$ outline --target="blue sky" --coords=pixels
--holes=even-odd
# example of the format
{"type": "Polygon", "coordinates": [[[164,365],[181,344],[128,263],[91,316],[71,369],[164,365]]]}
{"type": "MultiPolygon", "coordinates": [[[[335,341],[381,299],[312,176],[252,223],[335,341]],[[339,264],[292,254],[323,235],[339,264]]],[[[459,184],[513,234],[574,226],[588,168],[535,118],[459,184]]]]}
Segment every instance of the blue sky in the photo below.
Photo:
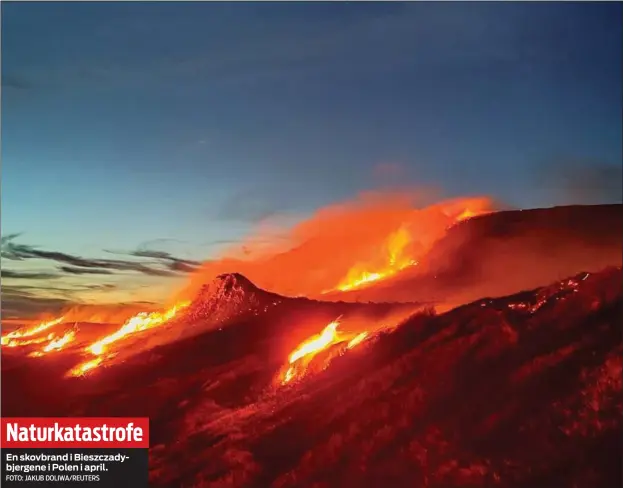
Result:
{"type": "MultiPolygon", "coordinates": [[[[24,233],[12,240],[41,249],[96,259],[117,259],[105,250],[159,249],[188,260],[206,259],[219,242],[239,239],[263,216],[285,212],[304,215],[319,207],[382,184],[401,183],[442,188],[445,195],[488,194],[520,207],[605,201],[613,198],[600,184],[612,185],[611,173],[621,166],[622,94],[621,4],[617,3],[240,3],[121,3],[2,3],[2,234],[24,233]],[[400,176],[385,182],[377,170],[384,165],[401,168],[400,176]],[[595,191],[573,192],[587,180],[595,181],[595,191]]],[[[2,268],[42,271],[56,260],[21,254],[2,268]]],[[[86,286],[94,277],[74,274],[74,286],[86,286]]],[[[140,287],[154,276],[139,276],[131,282],[140,287]]]]}

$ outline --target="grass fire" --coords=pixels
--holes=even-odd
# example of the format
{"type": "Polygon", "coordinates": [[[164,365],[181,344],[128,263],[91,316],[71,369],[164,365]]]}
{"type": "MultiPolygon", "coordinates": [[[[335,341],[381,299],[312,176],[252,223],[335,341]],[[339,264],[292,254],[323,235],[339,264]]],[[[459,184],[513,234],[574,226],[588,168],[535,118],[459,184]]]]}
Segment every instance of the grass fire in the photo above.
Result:
{"type": "Polygon", "coordinates": [[[2,189],[0,377],[2,421],[16,434],[1,447],[11,470],[7,488],[24,474],[28,481],[71,480],[156,488],[607,488],[621,486],[623,411],[623,221],[622,164],[623,8],[618,2],[487,2],[465,5],[460,2],[2,2],[2,189]],[[107,438],[78,439],[78,428],[119,428],[125,444],[143,448],[108,461],[98,454],[47,460],[7,458],[4,451],[36,437],[39,429],[67,430],[63,442],[110,442],[107,438]]]}

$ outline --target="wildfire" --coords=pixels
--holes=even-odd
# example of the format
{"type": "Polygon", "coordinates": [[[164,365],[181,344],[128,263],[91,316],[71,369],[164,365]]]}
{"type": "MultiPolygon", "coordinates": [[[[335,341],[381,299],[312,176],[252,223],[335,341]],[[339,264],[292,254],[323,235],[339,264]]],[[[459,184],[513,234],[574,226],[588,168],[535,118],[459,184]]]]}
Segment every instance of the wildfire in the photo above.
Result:
{"type": "Polygon", "coordinates": [[[93,359],[82,363],[70,370],[65,376],[71,376],[76,377],[85,375],[89,371],[95,368],[101,364],[104,359],[101,355],[93,359]]]}
{"type": "Polygon", "coordinates": [[[485,210],[481,210],[477,211],[467,208],[456,218],[456,222],[460,222],[471,218],[489,213],[489,211],[485,210]]]}
{"type": "Polygon", "coordinates": [[[53,351],[62,349],[69,343],[74,340],[75,336],[75,331],[69,331],[61,337],[57,339],[52,340],[43,348],[43,352],[45,353],[53,351]]]}
{"type": "Polygon", "coordinates": [[[46,336],[28,340],[28,339],[23,340],[13,339],[7,339],[5,342],[3,339],[2,345],[13,348],[20,346],[20,347],[30,345],[39,344],[53,339],[54,335],[55,334],[51,333],[46,336]]]}
{"type": "Polygon", "coordinates": [[[149,329],[154,328],[170,320],[181,310],[189,305],[191,301],[186,301],[177,304],[164,312],[151,312],[153,313],[141,312],[127,320],[122,327],[115,332],[92,344],[86,349],[94,355],[100,355],[104,353],[107,346],[131,334],[149,329]]]}
{"type": "Polygon", "coordinates": [[[34,336],[60,323],[64,320],[64,316],[53,320],[40,323],[35,326],[28,328],[19,329],[2,336],[1,341],[2,346],[14,347],[20,345],[34,344],[34,341],[44,342],[46,340],[33,339],[25,341],[21,341],[21,339],[34,336]]]}
{"type": "MultiPolygon", "coordinates": [[[[403,225],[396,231],[389,235],[382,246],[384,258],[383,262],[373,265],[367,264],[363,265],[359,264],[351,268],[344,279],[333,289],[324,291],[325,294],[334,291],[350,291],[364,287],[374,282],[388,278],[411,266],[415,266],[419,264],[412,254],[411,244],[416,241],[407,226],[403,225]]],[[[448,208],[444,213],[446,218],[450,220],[452,225],[470,218],[491,213],[485,201],[477,200],[469,202],[470,207],[462,206],[468,203],[461,202],[461,207],[448,208]]]]}
{"type": "Polygon", "coordinates": [[[169,321],[175,317],[179,311],[190,305],[191,301],[183,301],[163,312],[141,312],[127,320],[117,331],[93,343],[85,349],[86,351],[98,357],[87,361],[78,365],[67,373],[67,376],[83,376],[89,371],[102,364],[105,360],[114,356],[114,354],[106,354],[107,347],[116,342],[132,334],[157,327],[169,321]]]}
{"type": "MultiPolygon", "coordinates": [[[[296,377],[304,375],[306,367],[315,356],[322,351],[333,345],[346,340],[346,338],[337,330],[340,323],[338,318],[330,323],[318,334],[311,337],[298,346],[290,355],[288,359],[289,366],[283,376],[281,383],[284,385],[296,377]]],[[[345,349],[351,349],[365,340],[368,336],[368,332],[361,332],[348,342],[345,349]]]]}
{"type": "Polygon", "coordinates": [[[375,271],[371,271],[358,266],[351,268],[346,277],[335,289],[341,291],[348,291],[359,288],[376,281],[388,278],[408,267],[417,265],[418,262],[410,258],[407,254],[406,250],[411,241],[411,237],[406,228],[402,227],[389,236],[385,244],[386,254],[385,264],[379,269],[375,271]]]}
{"type": "Polygon", "coordinates": [[[58,318],[40,323],[32,327],[19,329],[8,334],[2,337],[2,346],[15,348],[47,343],[42,349],[31,353],[30,356],[35,357],[42,356],[46,353],[62,349],[75,339],[75,331],[69,331],[59,338],[53,331],[44,336],[36,337],[47,330],[63,322],[65,318],[64,316],[58,318]]]}
{"type": "Polygon", "coordinates": [[[365,332],[363,332],[359,334],[348,343],[347,348],[348,349],[350,349],[356,346],[362,342],[367,338],[368,334],[368,332],[363,331],[365,332]]]}

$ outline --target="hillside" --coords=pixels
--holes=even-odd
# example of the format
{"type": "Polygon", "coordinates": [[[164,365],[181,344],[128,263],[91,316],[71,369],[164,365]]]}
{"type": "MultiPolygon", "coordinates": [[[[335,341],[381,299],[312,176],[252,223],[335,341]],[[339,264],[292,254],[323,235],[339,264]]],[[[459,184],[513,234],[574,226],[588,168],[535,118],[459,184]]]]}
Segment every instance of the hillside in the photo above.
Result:
{"type": "MultiPolygon", "coordinates": [[[[83,378],[61,380],[63,372],[77,360],[69,355],[45,358],[46,369],[35,361],[15,363],[15,358],[3,357],[3,395],[3,415],[148,415],[151,419],[151,486],[258,487],[299,487],[422,486],[444,488],[456,486],[551,487],[616,487],[621,474],[622,346],[620,319],[622,300],[620,267],[594,273],[583,273],[546,286],[499,299],[482,299],[443,314],[421,313],[412,316],[396,329],[380,332],[347,353],[330,355],[326,368],[283,387],[276,381],[290,351],[311,332],[317,332],[339,312],[365,316],[365,304],[327,304],[304,300],[287,300],[263,313],[245,316],[191,338],[161,346],[83,378]]],[[[369,316],[369,321],[380,322],[392,311],[389,305],[369,316]]]]}
{"type": "Polygon", "coordinates": [[[332,297],[350,301],[406,301],[435,302],[449,306],[461,305],[485,296],[501,296],[540,286],[583,271],[596,271],[608,266],[621,266],[623,259],[621,252],[623,248],[623,204],[606,205],[554,207],[542,209],[505,211],[475,217],[453,226],[432,248],[416,267],[409,268],[395,277],[356,291],[331,295],[332,297]]]}

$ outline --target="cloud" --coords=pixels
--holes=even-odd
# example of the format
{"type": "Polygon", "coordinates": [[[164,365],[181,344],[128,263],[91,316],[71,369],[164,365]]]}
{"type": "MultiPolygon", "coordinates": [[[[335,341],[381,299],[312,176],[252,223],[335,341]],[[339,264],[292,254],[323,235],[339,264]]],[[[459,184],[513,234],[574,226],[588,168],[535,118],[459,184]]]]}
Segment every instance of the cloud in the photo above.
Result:
{"type": "MultiPolygon", "coordinates": [[[[62,309],[84,305],[79,298],[81,292],[94,291],[107,291],[118,289],[117,285],[105,283],[77,284],[63,282],[62,278],[70,276],[89,275],[113,276],[127,272],[137,273],[143,275],[168,278],[177,277],[194,272],[200,267],[201,263],[193,260],[179,258],[168,252],[151,249],[145,244],[130,252],[118,253],[135,259],[91,259],[62,252],[43,250],[35,246],[15,242],[22,234],[14,233],[1,237],[1,258],[11,261],[43,260],[53,264],[55,269],[40,271],[24,271],[4,268],[2,272],[3,284],[2,312],[8,317],[25,317],[36,316],[43,312],[55,313],[62,309]],[[24,285],[13,280],[30,280],[34,283],[38,280],[56,280],[51,284],[43,286],[24,285]]],[[[162,243],[168,240],[159,240],[154,242],[162,243]]]]}
{"type": "Polygon", "coordinates": [[[72,300],[58,297],[40,296],[35,288],[30,289],[17,286],[8,286],[4,285],[2,288],[2,318],[15,318],[32,317],[47,313],[55,314],[66,308],[75,304],[72,300]]]}
{"type": "Polygon", "coordinates": [[[56,273],[44,272],[23,272],[12,270],[6,269],[2,269],[1,274],[2,278],[20,279],[43,280],[54,279],[59,278],[62,276],[56,273]]]}
{"type": "Polygon", "coordinates": [[[175,258],[167,253],[156,255],[148,255],[130,254],[139,257],[152,258],[152,262],[139,262],[127,260],[111,259],[89,259],[61,252],[41,250],[34,246],[18,243],[14,240],[21,234],[12,234],[1,239],[1,257],[5,259],[19,261],[31,259],[43,259],[58,263],[61,271],[72,274],[113,274],[113,272],[134,272],[150,276],[169,277],[176,276],[180,273],[191,272],[194,262],[175,258]],[[164,269],[161,264],[165,264],[164,269]]]}
{"type": "Polygon", "coordinates": [[[169,253],[164,251],[152,250],[142,247],[127,254],[137,257],[148,258],[163,261],[171,271],[185,273],[189,273],[195,271],[201,264],[201,262],[197,261],[179,258],[173,256],[169,253]]]}
{"type": "Polygon", "coordinates": [[[87,274],[92,275],[110,275],[114,273],[110,270],[104,269],[81,268],[66,266],[60,266],[59,269],[63,272],[75,275],[83,275],[87,274]]]}

